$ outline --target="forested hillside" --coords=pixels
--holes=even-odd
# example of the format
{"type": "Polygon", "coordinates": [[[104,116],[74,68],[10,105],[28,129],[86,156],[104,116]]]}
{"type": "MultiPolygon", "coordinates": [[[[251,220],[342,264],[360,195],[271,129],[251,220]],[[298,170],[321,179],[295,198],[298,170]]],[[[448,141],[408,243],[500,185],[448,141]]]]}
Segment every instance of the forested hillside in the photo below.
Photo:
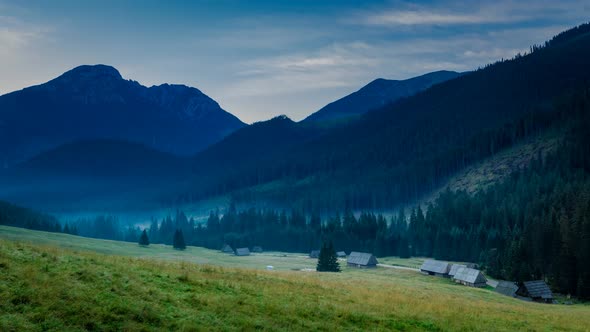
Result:
{"type": "Polygon", "coordinates": [[[300,252],[315,249],[325,240],[333,241],[338,250],[372,252],[379,256],[410,256],[433,257],[444,260],[478,262],[494,277],[518,281],[547,278],[555,291],[590,299],[590,88],[567,97],[558,107],[557,120],[568,128],[562,142],[552,151],[544,155],[540,153],[531,164],[515,172],[503,181],[472,194],[463,191],[443,193],[424,211],[419,207],[412,210],[408,219],[403,211],[388,221],[384,216],[366,212],[357,217],[348,210],[342,210],[323,220],[313,213],[308,219],[302,211],[245,210],[240,212],[231,206],[223,217],[213,212],[205,227],[197,227],[182,214],[174,220],[168,218],[161,223],[153,222],[150,228],[150,236],[157,241],[169,243],[173,229],[181,228],[192,244],[215,248],[226,242],[235,247],[261,245],[268,249],[300,252]]]}
{"type": "MultiPolygon", "coordinates": [[[[343,206],[353,209],[389,208],[413,202],[424,193],[435,189],[451,175],[471,164],[492,155],[532,135],[537,135],[552,126],[560,125],[560,98],[585,88],[590,78],[590,25],[584,25],[559,35],[541,47],[532,47],[529,54],[502,61],[436,86],[421,93],[366,115],[358,121],[334,129],[302,144],[283,148],[269,161],[242,164],[231,160],[232,172],[220,173],[210,172],[206,162],[197,162],[193,189],[179,197],[179,201],[190,201],[213,195],[233,192],[237,200],[270,201],[287,204],[307,211],[339,209],[343,206]],[[256,186],[274,182],[270,189],[260,190],[256,186]]],[[[219,150],[214,154],[223,155],[225,150],[219,150]]],[[[257,157],[254,152],[249,158],[257,157]]]]}
{"type": "Polygon", "coordinates": [[[61,225],[57,219],[49,215],[44,214],[25,208],[2,201],[0,201],[0,225],[5,225],[52,232],[60,232],[63,230],[61,225]]]}

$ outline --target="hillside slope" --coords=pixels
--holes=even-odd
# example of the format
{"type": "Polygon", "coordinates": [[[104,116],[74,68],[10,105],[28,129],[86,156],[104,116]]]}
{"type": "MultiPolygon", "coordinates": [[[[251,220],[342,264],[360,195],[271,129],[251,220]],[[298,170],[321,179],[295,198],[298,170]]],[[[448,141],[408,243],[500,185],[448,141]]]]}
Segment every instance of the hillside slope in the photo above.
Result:
{"type": "Polygon", "coordinates": [[[44,152],[27,161],[16,165],[0,173],[0,198],[9,201],[47,211],[76,211],[88,209],[103,209],[110,210],[124,208],[153,206],[162,193],[175,191],[190,172],[190,159],[158,151],[141,144],[117,140],[86,140],[65,144],[44,152]]]}
{"type": "MultiPolygon", "coordinates": [[[[454,284],[445,279],[428,277],[412,272],[387,269],[368,270],[348,269],[339,274],[325,273],[262,271],[226,268],[173,261],[169,262],[116,256],[110,256],[0,240],[0,330],[48,330],[215,330],[234,329],[285,330],[447,330],[479,330],[483,325],[495,330],[561,330],[584,331],[590,323],[589,306],[554,306],[548,311],[546,305],[518,301],[487,290],[469,288],[454,284]]],[[[70,236],[63,235],[65,243],[70,236]]],[[[152,248],[141,248],[149,252],[152,248]]]]}
{"type": "Polygon", "coordinates": [[[123,79],[115,68],[103,65],[77,67],[46,83],[0,96],[0,163],[5,167],[27,159],[41,152],[63,144],[85,139],[115,139],[143,144],[159,150],[182,155],[188,155],[199,151],[245,125],[239,119],[225,111],[213,100],[197,89],[181,85],[161,85],[148,88],[134,81],[123,79]]]}
{"type": "Polygon", "coordinates": [[[361,115],[371,110],[377,109],[394,102],[402,98],[414,95],[436,84],[458,77],[461,73],[450,71],[437,71],[412,78],[404,80],[389,80],[380,78],[371,82],[357,91],[351,94],[331,103],[304,119],[303,122],[331,121],[349,117],[361,115]]]}
{"type": "Polygon", "coordinates": [[[271,200],[306,209],[330,209],[347,207],[355,209],[370,209],[387,208],[415,201],[426,193],[435,190],[451,176],[467,167],[567,120],[569,116],[562,104],[572,93],[583,90],[590,79],[590,63],[586,59],[590,57],[590,25],[586,24],[561,34],[530,54],[499,62],[449,81],[434,86],[427,90],[376,111],[365,114],[360,120],[332,129],[313,139],[285,150],[265,163],[243,169],[236,162],[232,174],[222,174],[205,182],[197,180],[190,197],[204,197],[221,193],[245,191],[241,196],[256,200],[271,200]],[[262,198],[251,188],[276,182],[275,190],[262,198]],[[293,183],[303,184],[293,187],[293,183]]]}

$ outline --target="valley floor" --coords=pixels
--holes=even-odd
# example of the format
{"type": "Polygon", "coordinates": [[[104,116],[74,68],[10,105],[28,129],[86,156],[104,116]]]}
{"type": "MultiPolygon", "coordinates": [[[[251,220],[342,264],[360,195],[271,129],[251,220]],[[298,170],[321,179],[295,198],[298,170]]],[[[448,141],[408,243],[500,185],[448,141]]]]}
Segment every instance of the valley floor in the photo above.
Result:
{"type": "MultiPolygon", "coordinates": [[[[291,330],[453,330],[474,331],[489,330],[570,331],[588,331],[590,324],[590,305],[548,305],[525,302],[502,296],[490,290],[469,288],[455,284],[446,279],[429,277],[412,271],[382,268],[363,270],[345,268],[340,274],[293,271],[289,269],[313,268],[316,261],[299,255],[276,253],[246,257],[234,257],[206,249],[189,247],[185,252],[174,251],[168,246],[153,246],[141,248],[135,244],[88,239],[66,235],[0,227],[0,331],[14,331],[141,330],[291,330]],[[274,271],[261,270],[267,265],[276,266],[274,271]]],[[[386,259],[389,263],[399,264],[395,259],[386,259]]]]}

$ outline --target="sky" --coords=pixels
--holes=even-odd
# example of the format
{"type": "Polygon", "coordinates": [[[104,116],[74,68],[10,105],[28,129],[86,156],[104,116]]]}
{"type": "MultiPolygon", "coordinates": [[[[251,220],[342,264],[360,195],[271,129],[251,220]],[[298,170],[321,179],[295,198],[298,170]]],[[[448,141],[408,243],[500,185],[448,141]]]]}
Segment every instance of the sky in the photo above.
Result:
{"type": "Polygon", "coordinates": [[[115,66],[123,76],[147,86],[171,83],[194,86],[217,101],[224,109],[248,123],[265,120],[283,114],[299,121],[329,103],[357,90],[376,78],[405,79],[437,70],[469,71],[503,58],[509,58],[549,39],[559,32],[590,20],[590,0],[573,0],[415,1],[280,1],[238,1],[222,0],[200,1],[108,0],[96,1],[62,0],[12,1],[0,0],[0,95],[45,82],[72,68],[84,64],[105,64],[115,66]]]}

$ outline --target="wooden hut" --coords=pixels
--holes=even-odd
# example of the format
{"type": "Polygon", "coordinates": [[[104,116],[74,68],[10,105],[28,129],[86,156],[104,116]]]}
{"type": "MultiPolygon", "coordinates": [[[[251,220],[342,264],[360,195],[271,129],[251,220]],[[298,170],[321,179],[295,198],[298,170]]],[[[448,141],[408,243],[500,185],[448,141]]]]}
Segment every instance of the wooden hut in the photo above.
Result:
{"type": "Polygon", "coordinates": [[[481,271],[479,270],[466,267],[461,267],[457,269],[457,270],[453,278],[454,282],[460,283],[467,286],[476,287],[485,287],[487,280],[481,271]]]}
{"type": "Polygon", "coordinates": [[[421,267],[420,271],[429,275],[432,275],[444,277],[449,277],[450,268],[451,268],[450,263],[442,261],[432,260],[425,260],[421,267]]]}
{"type": "Polygon", "coordinates": [[[250,251],[247,247],[245,248],[240,248],[236,249],[235,254],[237,256],[248,256],[250,255],[250,251]]]}
{"type": "Polygon", "coordinates": [[[360,268],[374,268],[377,266],[378,262],[376,258],[373,254],[367,253],[355,252],[351,252],[348,257],[347,262],[348,266],[360,268]]]}
{"type": "Polygon", "coordinates": [[[320,250],[312,250],[310,253],[309,257],[312,258],[319,258],[320,252],[320,250]]]}
{"type": "Polygon", "coordinates": [[[495,291],[501,294],[511,297],[516,297],[516,294],[519,288],[515,282],[500,280],[499,282],[498,280],[498,285],[496,286],[495,291]]]}
{"type": "Polygon", "coordinates": [[[232,254],[234,253],[234,251],[230,246],[226,244],[226,245],[223,246],[221,250],[223,253],[232,254]]]}
{"type": "Polygon", "coordinates": [[[518,289],[517,294],[518,295],[526,297],[530,297],[533,301],[549,303],[553,303],[553,295],[548,285],[542,280],[537,280],[535,281],[528,281],[524,282],[522,286],[518,289]]]}
{"type": "Polygon", "coordinates": [[[258,246],[254,246],[252,250],[252,252],[257,253],[262,253],[263,251],[262,247],[258,246]]]}
{"type": "Polygon", "coordinates": [[[347,254],[343,251],[338,251],[336,254],[338,258],[346,258],[347,256],[347,254]]]}

